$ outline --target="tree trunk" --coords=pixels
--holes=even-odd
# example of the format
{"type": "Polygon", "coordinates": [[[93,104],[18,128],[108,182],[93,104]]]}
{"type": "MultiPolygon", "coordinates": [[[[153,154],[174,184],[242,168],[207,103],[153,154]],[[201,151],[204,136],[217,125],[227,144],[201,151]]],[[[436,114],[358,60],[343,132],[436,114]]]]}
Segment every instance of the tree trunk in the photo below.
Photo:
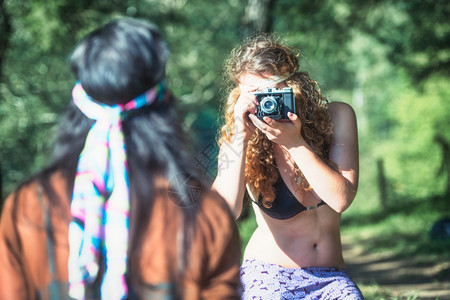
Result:
{"type": "MultiPolygon", "coordinates": [[[[4,0],[0,0],[0,83],[2,82],[3,74],[3,65],[5,53],[7,48],[9,44],[9,40],[11,33],[11,28],[9,15],[6,12],[4,0]]],[[[3,171],[0,163],[0,212],[2,207],[3,201],[3,171]]],[[[3,101],[2,93],[0,93],[0,102],[3,101]]]]}
{"type": "Polygon", "coordinates": [[[262,32],[267,33],[271,32],[272,28],[272,18],[271,11],[273,6],[274,0],[248,0],[248,3],[245,9],[245,14],[242,19],[243,29],[243,36],[250,36],[256,33],[262,32]]]}
{"type": "Polygon", "coordinates": [[[4,56],[9,43],[9,39],[11,34],[11,31],[10,18],[6,11],[5,6],[4,0],[0,0],[0,83],[2,78],[3,72],[3,66],[4,56]]]}
{"type": "Polygon", "coordinates": [[[438,172],[437,171],[437,176],[443,175],[445,172],[447,177],[446,186],[446,195],[450,195],[450,144],[442,135],[438,134],[434,137],[434,141],[440,145],[442,149],[442,160],[440,168],[438,172]]]}

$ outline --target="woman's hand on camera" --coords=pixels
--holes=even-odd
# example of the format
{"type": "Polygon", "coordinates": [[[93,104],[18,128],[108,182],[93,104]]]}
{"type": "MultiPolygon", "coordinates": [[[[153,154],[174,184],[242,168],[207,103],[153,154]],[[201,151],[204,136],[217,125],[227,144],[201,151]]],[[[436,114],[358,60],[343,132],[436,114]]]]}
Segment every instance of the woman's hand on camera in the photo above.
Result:
{"type": "Polygon", "coordinates": [[[254,114],[257,110],[258,102],[255,96],[250,92],[242,91],[234,107],[234,112],[235,124],[237,133],[243,133],[245,134],[244,138],[247,139],[249,138],[251,134],[256,128],[253,124],[248,118],[249,114],[254,114]]]}
{"type": "Polygon", "coordinates": [[[288,116],[289,120],[279,120],[277,121],[268,117],[264,117],[263,121],[258,118],[253,114],[249,115],[249,117],[253,124],[267,136],[269,140],[287,148],[295,147],[299,145],[304,141],[300,133],[301,127],[301,122],[297,115],[290,112],[289,111],[288,116]]]}

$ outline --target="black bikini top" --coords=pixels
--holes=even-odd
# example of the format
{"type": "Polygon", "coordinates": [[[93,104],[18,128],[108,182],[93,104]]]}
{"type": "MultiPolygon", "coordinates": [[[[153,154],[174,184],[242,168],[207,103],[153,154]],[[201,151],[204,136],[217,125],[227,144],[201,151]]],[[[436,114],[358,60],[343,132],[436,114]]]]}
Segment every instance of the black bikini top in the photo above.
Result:
{"type": "Polygon", "coordinates": [[[274,184],[275,192],[275,199],[272,203],[271,208],[265,208],[262,203],[262,196],[259,197],[257,202],[254,201],[260,208],[264,213],[271,217],[276,219],[283,220],[288,219],[294,216],[303,211],[315,208],[320,206],[326,204],[323,200],[316,206],[312,207],[306,207],[299,202],[296,198],[291,192],[280,175],[278,179],[274,184]]]}

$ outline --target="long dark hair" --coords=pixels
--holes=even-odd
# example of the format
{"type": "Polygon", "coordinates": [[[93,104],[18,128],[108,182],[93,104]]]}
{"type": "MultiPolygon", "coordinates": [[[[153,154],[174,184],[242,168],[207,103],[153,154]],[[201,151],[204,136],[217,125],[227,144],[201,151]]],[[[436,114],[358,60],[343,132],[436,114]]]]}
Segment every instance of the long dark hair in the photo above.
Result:
{"type": "MultiPolygon", "coordinates": [[[[186,150],[185,136],[178,120],[174,96],[170,94],[165,100],[137,110],[127,112],[123,117],[122,126],[125,140],[130,188],[130,235],[128,261],[130,298],[145,284],[139,277],[140,271],[139,260],[144,234],[147,230],[153,206],[155,192],[154,179],[158,176],[163,176],[170,182],[176,178],[181,182],[189,182],[200,188],[206,187],[196,170],[186,150]]],[[[149,23],[132,19],[120,19],[111,22],[87,35],[76,47],[70,61],[72,71],[90,96],[96,100],[110,105],[127,102],[165,79],[165,67],[169,52],[166,43],[157,28],[149,23]]],[[[37,180],[53,207],[58,207],[60,202],[50,182],[51,176],[56,172],[60,172],[67,182],[67,198],[71,199],[78,158],[82,150],[88,132],[93,123],[71,102],[59,125],[54,148],[53,160],[50,164],[30,180],[37,180]]],[[[179,259],[181,271],[185,262],[194,229],[195,206],[187,184],[171,184],[170,189],[174,192],[170,195],[179,195],[177,200],[182,207],[183,220],[179,223],[183,239],[180,245],[183,255],[179,259]]]]}

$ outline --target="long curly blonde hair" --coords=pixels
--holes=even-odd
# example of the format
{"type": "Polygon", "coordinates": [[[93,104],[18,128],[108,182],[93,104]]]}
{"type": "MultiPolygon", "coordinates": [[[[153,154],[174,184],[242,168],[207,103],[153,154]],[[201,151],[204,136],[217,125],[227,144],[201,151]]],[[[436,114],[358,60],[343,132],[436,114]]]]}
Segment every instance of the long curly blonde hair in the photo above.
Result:
{"type": "MultiPolygon", "coordinates": [[[[223,108],[224,116],[224,124],[221,129],[218,143],[220,147],[224,141],[231,142],[234,135],[235,124],[233,111],[240,94],[239,84],[241,76],[245,74],[254,74],[263,77],[278,75],[292,74],[285,82],[295,92],[295,106],[297,114],[302,122],[301,135],[319,157],[329,164],[333,165],[328,159],[328,155],[332,131],[332,127],[327,109],[328,101],[321,93],[319,86],[306,72],[299,71],[299,52],[292,48],[281,44],[278,38],[273,35],[258,35],[248,39],[243,45],[234,49],[225,64],[225,72],[230,85],[228,98],[223,108]]],[[[273,144],[260,130],[255,129],[248,142],[244,175],[251,190],[256,196],[262,195],[262,202],[265,207],[270,208],[275,198],[275,192],[273,186],[279,175],[276,165],[273,144]]],[[[308,190],[312,189],[297,165],[295,165],[295,177],[292,182],[301,182],[299,187],[308,190]]]]}

